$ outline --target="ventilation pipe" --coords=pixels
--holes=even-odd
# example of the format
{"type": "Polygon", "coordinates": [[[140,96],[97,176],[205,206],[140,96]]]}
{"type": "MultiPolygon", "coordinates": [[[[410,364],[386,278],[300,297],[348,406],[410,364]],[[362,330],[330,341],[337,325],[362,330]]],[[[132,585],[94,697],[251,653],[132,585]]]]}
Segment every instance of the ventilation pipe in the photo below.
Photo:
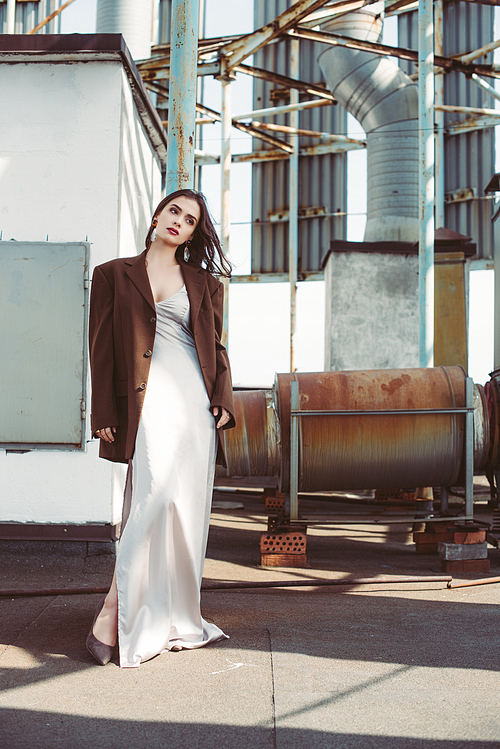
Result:
{"type": "MultiPolygon", "coordinates": [[[[364,241],[402,241],[419,242],[418,203],[419,171],[418,115],[418,87],[396,64],[387,58],[371,53],[333,45],[319,55],[318,61],[329,88],[338,100],[360,123],[367,135],[368,188],[367,203],[367,220],[364,241]]],[[[383,21],[379,14],[365,10],[347,14],[323,24],[322,29],[365,41],[377,42],[381,39],[383,21]]]]}
{"type": "Polygon", "coordinates": [[[97,33],[118,33],[122,34],[134,60],[150,58],[152,37],[153,5],[153,0],[98,0],[97,8],[96,27],[97,33]]]}

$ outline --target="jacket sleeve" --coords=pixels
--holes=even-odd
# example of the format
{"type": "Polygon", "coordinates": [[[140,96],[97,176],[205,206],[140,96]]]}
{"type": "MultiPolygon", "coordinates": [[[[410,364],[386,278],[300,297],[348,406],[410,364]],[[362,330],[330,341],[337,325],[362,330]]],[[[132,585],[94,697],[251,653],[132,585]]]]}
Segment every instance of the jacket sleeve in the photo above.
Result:
{"type": "Polygon", "coordinates": [[[230,366],[227,352],[221,341],[223,322],[224,286],[220,283],[211,298],[214,314],[215,331],[216,363],[217,372],[215,385],[211,401],[211,406],[217,406],[225,408],[231,415],[229,422],[222,429],[232,428],[235,426],[233,396],[232,382],[230,366]]]}
{"type": "Polygon", "coordinates": [[[91,422],[92,435],[97,430],[105,427],[118,426],[118,422],[113,379],[114,373],[113,348],[113,318],[114,296],[111,286],[100,268],[96,267],[93,275],[90,304],[89,331],[89,346],[92,389],[91,422]]]}

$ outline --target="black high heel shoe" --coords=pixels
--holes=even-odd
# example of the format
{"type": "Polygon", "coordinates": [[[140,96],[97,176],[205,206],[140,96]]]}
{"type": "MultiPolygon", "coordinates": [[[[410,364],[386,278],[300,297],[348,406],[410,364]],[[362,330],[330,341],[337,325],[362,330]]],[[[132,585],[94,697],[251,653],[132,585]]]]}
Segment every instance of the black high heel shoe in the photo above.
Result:
{"type": "Polygon", "coordinates": [[[106,597],[105,596],[97,607],[92,625],[86,641],[86,646],[91,655],[102,665],[106,665],[111,659],[113,655],[115,647],[103,643],[97,639],[93,633],[94,625],[103,607],[106,597]]]}

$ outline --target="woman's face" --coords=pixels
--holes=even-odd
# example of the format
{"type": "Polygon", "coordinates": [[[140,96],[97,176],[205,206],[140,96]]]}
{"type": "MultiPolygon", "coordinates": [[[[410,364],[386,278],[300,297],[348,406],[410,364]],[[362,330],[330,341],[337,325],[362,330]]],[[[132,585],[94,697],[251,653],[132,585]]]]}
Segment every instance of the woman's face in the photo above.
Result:
{"type": "Polygon", "coordinates": [[[166,205],[158,216],[158,223],[156,229],[158,238],[167,244],[178,246],[191,239],[200,219],[200,207],[196,201],[184,196],[178,196],[166,205]]]}

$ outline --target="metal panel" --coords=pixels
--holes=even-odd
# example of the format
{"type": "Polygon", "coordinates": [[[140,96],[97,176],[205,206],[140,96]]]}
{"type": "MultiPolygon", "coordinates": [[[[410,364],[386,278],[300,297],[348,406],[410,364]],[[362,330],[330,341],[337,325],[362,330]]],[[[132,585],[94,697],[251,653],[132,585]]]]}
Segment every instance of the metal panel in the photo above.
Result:
{"type": "MultiPolygon", "coordinates": [[[[445,192],[448,193],[465,188],[473,188],[478,198],[484,197],[484,190],[494,170],[495,156],[494,129],[490,128],[462,134],[445,137],[445,192]]],[[[449,2],[444,4],[444,56],[470,52],[480,48],[493,40],[494,26],[494,7],[466,2],[449,2]]],[[[490,201],[481,199],[473,199],[460,202],[449,203],[445,207],[445,227],[471,237],[476,244],[479,257],[492,257],[494,245],[490,201]]],[[[459,72],[454,71],[445,75],[444,88],[444,103],[448,105],[494,108],[494,99],[459,72]]],[[[415,49],[418,45],[418,33],[417,12],[401,14],[398,18],[399,46],[415,49]]],[[[460,114],[445,113],[445,125],[465,118],[460,114]]],[[[401,67],[410,74],[415,72],[415,64],[400,60],[401,67]]],[[[482,62],[493,63],[493,54],[489,54],[482,62]]]]}
{"type": "MultiPolygon", "coordinates": [[[[252,164],[252,273],[288,272],[288,220],[269,223],[269,215],[288,211],[288,183],[289,167],[288,160],[266,163],[252,164]],[[255,222],[264,222],[261,227],[255,222]]],[[[346,211],[347,170],[347,154],[342,153],[317,156],[299,157],[299,209],[323,208],[326,214],[346,211]]],[[[335,217],[327,215],[299,218],[299,245],[298,272],[319,270],[322,259],[328,250],[331,239],[346,239],[346,216],[335,217]]],[[[323,132],[342,134],[347,133],[347,114],[340,104],[301,111],[299,117],[299,128],[323,132]]],[[[282,41],[263,47],[254,57],[253,65],[284,75],[290,75],[290,41],[282,41]]],[[[314,42],[300,41],[300,79],[314,83],[325,82],[316,59],[324,46],[314,42]]],[[[254,0],[254,28],[263,26],[292,5],[292,0],[270,0],[265,3],[254,0]]],[[[289,98],[271,99],[271,93],[277,86],[259,79],[254,79],[254,109],[289,103],[289,98]]],[[[290,126],[290,115],[285,114],[261,120],[290,126]]],[[[300,146],[318,145],[319,140],[300,136],[300,146]]],[[[254,150],[267,149],[269,145],[254,139],[254,150]]]]}
{"type": "Polygon", "coordinates": [[[4,241],[0,243],[0,373],[2,385],[0,399],[0,446],[5,449],[49,448],[54,449],[83,449],[85,416],[87,300],[89,246],[88,242],[74,243],[27,242],[4,241]]]}
{"type": "MultiPolygon", "coordinates": [[[[51,3],[51,0],[39,0],[36,2],[16,2],[15,29],[15,33],[19,34],[31,31],[35,26],[46,18],[51,13],[58,9],[64,0],[57,0],[51,3]]],[[[59,15],[43,27],[36,33],[41,34],[53,34],[60,33],[61,23],[61,13],[59,15]]],[[[3,1],[0,5],[0,33],[6,33],[7,25],[7,3],[3,1]]]]}

